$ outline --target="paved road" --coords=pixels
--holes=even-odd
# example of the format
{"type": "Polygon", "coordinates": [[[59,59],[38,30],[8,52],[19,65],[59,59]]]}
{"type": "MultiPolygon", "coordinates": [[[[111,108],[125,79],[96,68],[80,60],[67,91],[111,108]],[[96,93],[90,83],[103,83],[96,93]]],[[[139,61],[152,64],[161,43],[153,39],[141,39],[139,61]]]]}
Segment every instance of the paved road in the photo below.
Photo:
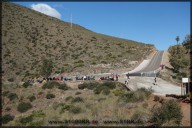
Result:
{"type": "MultiPolygon", "coordinates": [[[[154,83],[154,78],[152,77],[136,77],[132,76],[129,80],[129,84],[127,85],[126,85],[130,90],[134,91],[140,88],[147,88],[145,89],[150,88],[154,90],[153,94],[158,95],[165,96],[167,94],[173,94],[180,95],[181,93],[181,87],[179,86],[177,86],[160,78],[157,77],[157,85],[152,84],[154,83]]],[[[125,77],[121,77],[120,76],[119,81],[119,82],[124,83],[126,82],[124,81],[128,79],[125,77]]]]}
{"type": "Polygon", "coordinates": [[[154,77],[156,74],[157,76],[159,72],[157,71],[160,67],[162,61],[163,53],[165,51],[160,51],[156,52],[150,61],[148,65],[144,68],[140,70],[129,74],[131,76],[141,76],[145,75],[143,76],[154,77]]]}

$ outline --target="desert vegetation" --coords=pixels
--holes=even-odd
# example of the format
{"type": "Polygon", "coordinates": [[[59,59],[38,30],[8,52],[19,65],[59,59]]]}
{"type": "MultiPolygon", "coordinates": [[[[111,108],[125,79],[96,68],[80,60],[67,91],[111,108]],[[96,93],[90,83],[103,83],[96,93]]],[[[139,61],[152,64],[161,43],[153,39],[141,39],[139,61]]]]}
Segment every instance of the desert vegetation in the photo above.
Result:
{"type": "Polygon", "coordinates": [[[116,63],[120,63],[121,67],[131,68],[134,65],[129,65],[129,61],[141,61],[151,53],[155,50],[154,46],[150,44],[146,44],[130,40],[127,40],[113,37],[96,33],[80,26],[76,24],[73,24],[73,29],[70,29],[70,23],[62,21],[16,4],[7,2],[3,2],[2,7],[2,53],[3,59],[2,63],[3,79],[4,81],[15,82],[25,81],[31,78],[46,77],[55,73],[74,73],[78,70],[86,72],[92,72],[96,71],[101,72],[106,69],[98,65],[103,64],[110,64],[112,70],[116,63]],[[96,68],[96,67],[87,68],[91,65],[99,66],[96,68]],[[126,64],[121,62],[126,59],[126,64]]]}
{"type": "MultiPolygon", "coordinates": [[[[189,53],[190,49],[190,42],[191,36],[189,35],[187,35],[184,40],[183,40],[181,44],[174,45],[169,47],[168,51],[170,55],[169,56],[169,61],[171,65],[174,68],[170,69],[168,68],[170,71],[170,75],[174,81],[180,81],[182,78],[187,77],[188,77],[190,72],[189,72],[188,68],[189,70],[190,64],[190,57],[189,53]]],[[[179,37],[175,38],[178,39],[175,41],[179,41],[179,37]]]]}
{"type": "MultiPolygon", "coordinates": [[[[10,2],[2,2],[2,61],[2,103],[1,107],[2,115],[1,120],[4,126],[34,126],[38,127],[43,126],[67,126],[76,124],[63,124],[53,121],[78,120],[84,119],[98,122],[88,125],[101,126],[162,126],[166,125],[173,126],[181,124],[182,116],[178,103],[172,99],[165,102],[160,102],[160,98],[152,94],[153,90],[149,89],[141,88],[135,91],[131,91],[122,83],[114,81],[83,81],[71,83],[71,87],[68,82],[54,80],[41,83],[30,84],[28,81],[30,79],[41,78],[63,73],[73,75],[77,72],[86,74],[107,72],[111,70],[115,72],[115,68],[132,68],[140,61],[141,61],[156,50],[154,46],[150,44],[145,44],[140,42],[113,37],[96,33],[73,23],[73,29],[70,28],[70,23],[66,22],[60,20],[10,2]],[[114,120],[118,121],[123,119],[139,121],[139,124],[130,123],[128,124],[110,124],[104,123],[105,120],[114,120]],[[133,65],[132,61],[136,62],[133,65]]],[[[190,65],[180,57],[185,55],[185,49],[188,49],[187,54],[189,50],[187,43],[175,47],[171,47],[169,51],[174,58],[169,57],[172,62],[174,74],[173,78],[179,78],[186,75],[185,67],[190,65]],[[180,52],[175,52],[178,48],[180,52]],[[178,62],[182,66],[177,66],[178,62]]],[[[78,124],[79,127],[85,124],[78,124]]]]}
{"type": "MultiPolygon", "coordinates": [[[[182,115],[180,108],[178,104],[175,100],[167,100],[164,102],[160,102],[160,98],[152,94],[153,90],[149,89],[141,88],[136,91],[131,91],[127,90],[125,86],[121,83],[117,82],[87,81],[78,85],[76,88],[71,88],[66,84],[55,82],[41,84],[37,86],[33,85],[26,88],[21,85],[3,85],[3,104],[2,108],[3,116],[2,114],[3,125],[8,126],[61,126],[61,124],[53,123],[54,122],[50,123],[50,121],[59,121],[63,120],[78,119],[97,120],[100,124],[91,124],[89,125],[110,126],[116,126],[117,124],[110,124],[103,123],[104,120],[115,120],[117,121],[126,119],[127,120],[132,120],[139,121],[139,124],[118,124],[122,126],[162,126],[166,125],[170,126],[181,125],[182,115]],[[10,97],[22,97],[22,100],[17,99],[17,98],[10,100],[12,102],[7,102],[6,100],[9,95],[13,95],[10,97]],[[32,92],[30,91],[36,87],[37,92],[32,92]],[[22,94],[17,92],[26,89],[22,94]],[[64,86],[65,89],[59,89],[60,86],[64,86]],[[15,113],[13,116],[13,112],[15,113]]],[[[62,124],[64,126],[67,124],[62,124]]]]}

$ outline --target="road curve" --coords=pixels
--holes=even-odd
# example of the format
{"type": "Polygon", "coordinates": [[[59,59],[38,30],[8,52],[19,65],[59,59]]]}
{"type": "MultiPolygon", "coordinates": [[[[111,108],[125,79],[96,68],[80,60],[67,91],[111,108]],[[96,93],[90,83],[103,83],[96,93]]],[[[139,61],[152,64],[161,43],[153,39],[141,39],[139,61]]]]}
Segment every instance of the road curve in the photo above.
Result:
{"type": "Polygon", "coordinates": [[[146,76],[150,76],[152,77],[157,75],[158,73],[157,69],[158,70],[159,69],[161,64],[164,51],[157,51],[152,58],[149,63],[146,67],[140,70],[135,72],[129,73],[129,76],[140,76],[144,75],[146,76]]]}

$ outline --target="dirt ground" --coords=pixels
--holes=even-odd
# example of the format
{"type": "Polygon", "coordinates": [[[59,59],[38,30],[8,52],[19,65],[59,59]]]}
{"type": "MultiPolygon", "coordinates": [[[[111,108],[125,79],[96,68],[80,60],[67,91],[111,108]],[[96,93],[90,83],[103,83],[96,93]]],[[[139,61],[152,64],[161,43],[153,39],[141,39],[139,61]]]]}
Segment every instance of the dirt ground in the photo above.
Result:
{"type": "Polygon", "coordinates": [[[166,51],[164,51],[162,62],[162,64],[170,68],[174,68],[170,65],[169,60],[169,53],[166,51]]]}
{"type": "Polygon", "coordinates": [[[188,103],[179,102],[179,104],[180,104],[183,115],[182,126],[190,126],[190,112],[191,114],[190,108],[190,104],[188,103]]]}

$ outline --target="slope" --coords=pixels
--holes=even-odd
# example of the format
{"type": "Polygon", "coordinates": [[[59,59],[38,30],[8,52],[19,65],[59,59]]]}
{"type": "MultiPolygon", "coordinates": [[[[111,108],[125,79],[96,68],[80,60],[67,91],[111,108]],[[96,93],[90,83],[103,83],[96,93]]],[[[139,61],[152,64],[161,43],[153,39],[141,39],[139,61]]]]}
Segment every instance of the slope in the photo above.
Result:
{"type": "Polygon", "coordinates": [[[121,65],[129,69],[130,65],[128,63],[132,61],[140,61],[147,57],[155,49],[153,45],[141,43],[134,41],[117,38],[96,33],[89,30],[74,23],[72,30],[70,27],[70,23],[61,21],[57,19],[32,10],[22,6],[15,4],[7,2],[3,2],[2,5],[2,59],[3,57],[2,66],[3,80],[8,81],[19,81],[27,79],[30,77],[40,77],[39,72],[44,58],[51,59],[54,64],[54,68],[53,73],[69,73],[82,72],[87,71],[87,73],[91,73],[100,72],[103,70],[107,71],[110,69],[106,68],[91,67],[91,65],[108,64],[112,67],[118,63],[123,64],[121,65]]]}

